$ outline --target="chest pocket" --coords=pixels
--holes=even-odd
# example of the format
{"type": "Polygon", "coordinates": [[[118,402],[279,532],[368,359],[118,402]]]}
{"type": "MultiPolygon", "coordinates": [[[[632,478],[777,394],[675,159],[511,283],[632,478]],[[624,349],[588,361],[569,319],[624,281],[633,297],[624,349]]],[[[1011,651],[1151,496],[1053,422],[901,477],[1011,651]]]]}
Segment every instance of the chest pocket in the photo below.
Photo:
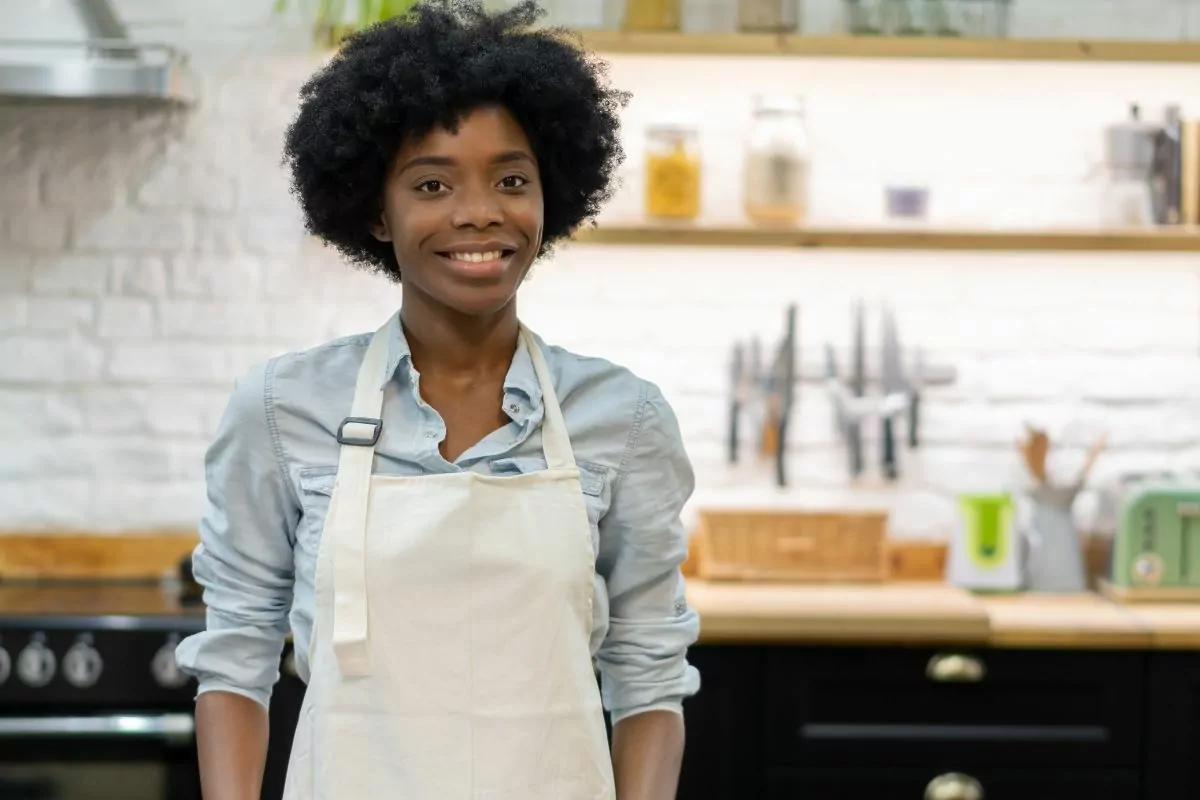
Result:
{"type": "Polygon", "coordinates": [[[303,557],[310,557],[315,561],[321,534],[328,512],[336,480],[336,467],[304,469],[299,475],[300,493],[300,500],[303,512],[298,524],[296,534],[297,567],[303,557]]]}

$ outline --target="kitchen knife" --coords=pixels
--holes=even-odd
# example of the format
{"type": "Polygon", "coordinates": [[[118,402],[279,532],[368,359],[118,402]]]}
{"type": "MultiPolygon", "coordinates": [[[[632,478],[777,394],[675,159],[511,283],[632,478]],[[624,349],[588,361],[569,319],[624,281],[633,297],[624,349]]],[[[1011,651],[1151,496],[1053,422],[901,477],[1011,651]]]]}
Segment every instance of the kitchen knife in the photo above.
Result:
{"type": "Polygon", "coordinates": [[[890,309],[885,308],[883,322],[883,335],[881,361],[881,380],[884,399],[881,412],[882,422],[882,471],[887,480],[896,480],[899,472],[897,461],[894,428],[894,414],[892,406],[896,393],[905,393],[905,388],[898,337],[894,318],[890,309]]]}
{"type": "Polygon", "coordinates": [[[912,378],[909,382],[908,430],[909,444],[910,448],[918,448],[920,439],[919,432],[920,408],[921,396],[923,388],[925,363],[924,350],[921,348],[917,350],[912,378]]]}
{"type": "Polygon", "coordinates": [[[742,412],[743,374],[745,370],[743,348],[740,342],[734,344],[731,366],[728,441],[728,460],[730,464],[736,464],[738,460],[739,440],[739,420],[742,412]]]}
{"type": "MultiPolygon", "coordinates": [[[[852,395],[856,398],[861,398],[865,392],[864,312],[862,300],[855,304],[853,323],[854,327],[853,336],[852,365],[850,386],[852,395]]],[[[855,478],[861,475],[864,469],[861,424],[856,414],[850,417],[846,430],[846,436],[849,453],[851,476],[855,478]]]]}
{"type": "Polygon", "coordinates": [[[842,388],[840,384],[836,356],[835,352],[831,343],[825,342],[825,376],[827,385],[829,389],[833,406],[835,430],[839,436],[845,435],[846,421],[846,412],[842,397],[842,388]]]}
{"type": "Polygon", "coordinates": [[[746,405],[748,420],[748,430],[757,431],[759,437],[756,442],[756,450],[760,455],[764,452],[765,443],[762,437],[764,430],[766,410],[766,394],[768,387],[768,377],[763,373],[760,338],[756,336],[751,339],[749,350],[748,367],[744,376],[743,395],[746,405]]]}
{"type": "Polygon", "coordinates": [[[788,307],[786,319],[786,331],[779,355],[779,372],[780,408],[778,422],[778,441],[775,455],[776,467],[776,484],[780,487],[786,486],[786,471],[785,464],[787,448],[786,441],[789,420],[791,416],[795,399],[796,329],[798,308],[793,304],[788,307]]]}

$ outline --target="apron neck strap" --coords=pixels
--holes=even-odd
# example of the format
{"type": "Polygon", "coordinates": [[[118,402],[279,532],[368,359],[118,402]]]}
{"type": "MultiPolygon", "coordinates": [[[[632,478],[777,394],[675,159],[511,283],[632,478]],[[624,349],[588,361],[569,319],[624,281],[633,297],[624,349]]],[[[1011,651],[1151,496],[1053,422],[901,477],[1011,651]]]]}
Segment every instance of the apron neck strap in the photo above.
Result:
{"type": "MultiPolygon", "coordinates": [[[[547,363],[541,350],[530,331],[522,323],[519,334],[528,352],[541,389],[543,405],[542,443],[548,469],[572,468],[576,466],[566,426],[547,363]]],[[[358,373],[350,417],[356,420],[381,420],[386,382],[383,373],[388,359],[388,335],[392,319],[388,320],[373,336],[358,373]]],[[[342,460],[348,456],[353,460],[363,460],[370,465],[375,443],[354,444],[347,442],[342,447],[342,460]],[[360,456],[351,453],[365,454],[360,456]]]]}
{"type": "Polygon", "coordinates": [[[521,324],[520,334],[530,355],[532,364],[541,389],[543,405],[542,436],[542,444],[548,469],[575,468],[576,465],[566,426],[546,361],[540,348],[527,328],[521,324]]]}

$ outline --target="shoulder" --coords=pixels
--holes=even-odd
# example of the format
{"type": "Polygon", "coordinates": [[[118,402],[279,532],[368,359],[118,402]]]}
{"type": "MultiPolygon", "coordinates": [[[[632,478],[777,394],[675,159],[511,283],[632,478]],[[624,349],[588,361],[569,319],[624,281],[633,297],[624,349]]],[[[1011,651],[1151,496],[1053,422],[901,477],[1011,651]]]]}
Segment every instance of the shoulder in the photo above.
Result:
{"type": "Polygon", "coordinates": [[[352,400],[357,373],[371,339],[370,333],[342,337],[307,349],[287,352],[253,365],[237,380],[233,403],[243,407],[257,401],[260,415],[265,410],[267,420],[276,435],[290,436],[299,430],[289,423],[296,419],[305,425],[316,421],[324,428],[335,427],[342,415],[338,409],[348,408],[352,400]]]}
{"type": "Polygon", "coordinates": [[[550,370],[559,399],[565,410],[568,406],[601,404],[624,408],[630,415],[646,403],[662,401],[662,393],[656,384],[626,367],[605,358],[578,353],[557,345],[546,343],[538,340],[550,370]]]}
{"type": "Polygon", "coordinates": [[[360,333],[335,339],[307,349],[284,353],[269,360],[263,365],[268,377],[274,382],[303,382],[326,379],[332,373],[340,376],[342,369],[350,369],[356,372],[372,339],[372,333],[360,333]]]}
{"type": "Polygon", "coordinates": [[[553,379],[573,441],[588,448],[598,437],[620,448],[617,463],[625,463],[637,450],[682,447],[677,421],[673,410],[658,385],[628,368],[604,358],[580,354],[539,340],[553,379]]]}

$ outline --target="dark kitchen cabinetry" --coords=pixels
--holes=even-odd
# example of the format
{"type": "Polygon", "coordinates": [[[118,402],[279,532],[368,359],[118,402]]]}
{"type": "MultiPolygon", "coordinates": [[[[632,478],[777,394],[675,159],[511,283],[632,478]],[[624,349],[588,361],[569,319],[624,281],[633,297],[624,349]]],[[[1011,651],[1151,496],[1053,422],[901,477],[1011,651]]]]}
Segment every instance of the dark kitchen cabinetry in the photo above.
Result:
{"type": "Polygon", "coordinates": [[[1200,653],[1166,653],[1153,653],[1148,657],[1149,669],[1148,677],[1149,697],[1147,720],[1147,738],[1145,750],[1147,800],[1170,800],[1200,797],[1200,653]]]}
{"type": "Polygon", "coordinates": [[[950,798],[993,800],[1058,800],[1077,797],[1093,800],[1177,800],[1200,797],[1200,654],[1127,651],[884,647],[715,646],[696,647],[691,658],[702,670],[705,688],[687,704],[688,747],[678,800],[852,800],[950,798]]]}
{"type": "MultiPolygon", "coordinates": [[[[1181,800],[1200,797],[1200,652],[1176,652],[910,647],[832,647],[708,644],[694,647],[689,657],[702,673],[703,691],[685,705],[688,738],[677,800],[929,800],[936,798],[995,800],[1181,800]]],[[[276,800],[281,794],[290,743],[304,689],[298,679],[284,673],[272,703],[272,744],[262,798],[276,800]]]]}

